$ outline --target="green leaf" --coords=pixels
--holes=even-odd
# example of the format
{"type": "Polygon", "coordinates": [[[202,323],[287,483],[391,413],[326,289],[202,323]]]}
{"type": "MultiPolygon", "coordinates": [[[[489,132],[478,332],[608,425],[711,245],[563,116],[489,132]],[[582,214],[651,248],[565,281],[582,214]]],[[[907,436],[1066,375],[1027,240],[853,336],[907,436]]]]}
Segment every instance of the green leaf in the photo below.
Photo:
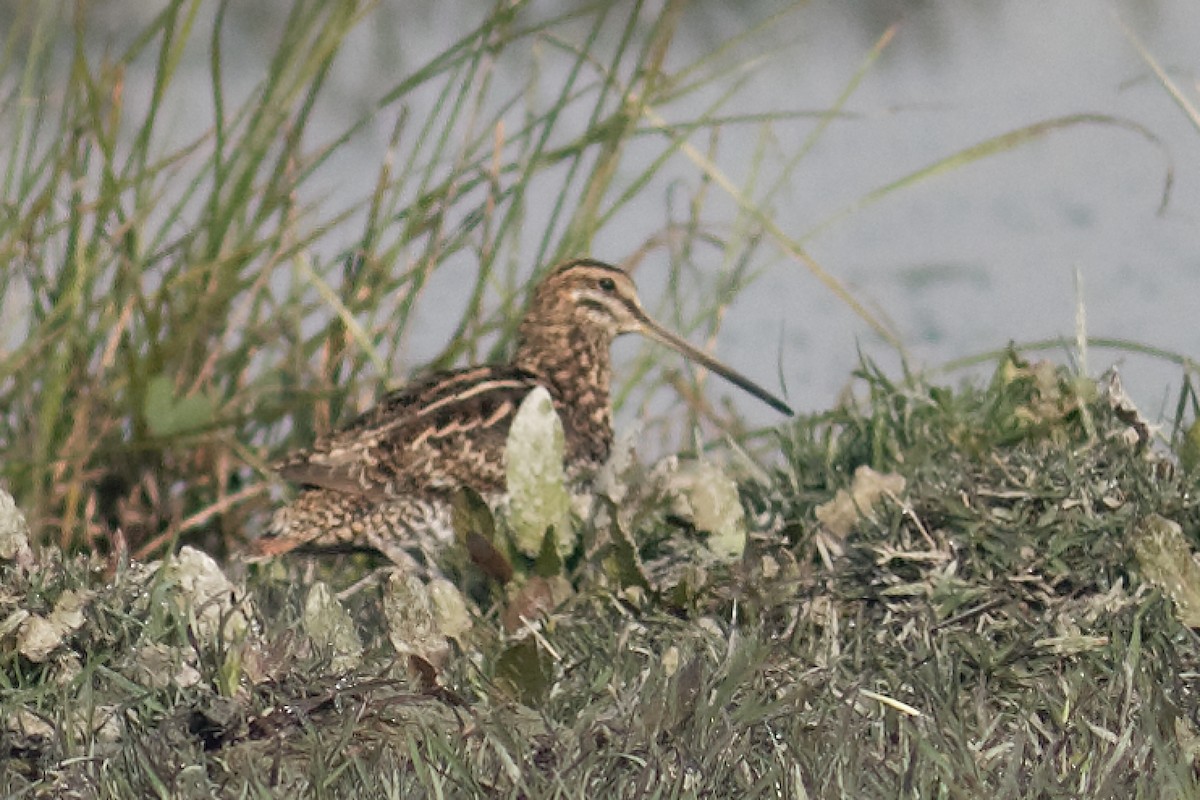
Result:
{"type": "Polygon", "coordinates": [[[510,559],[497,541],[495,519],[489,506],[479,493],[469,487],[463,486],[454,491],[451,498],[451,517],[452,525],[459,542],[465,549],[471,561],[488,576],[503,584],[511,580],[514,572],[510,559]]]}
{"type": "Polygon", "coordinates": [[[180,398],[175,395],[172,380],[163,373],[150,379],[145,392],[143,413],[151,432],[157,436],[168,436],[204,428],[212,424],[215,414],[215,405],[210,398],[202,394],[194,394],[180,398]]]}
{"type": "Polygon", "coordinates": [[[330,660],[330,666],[335,672],[342,673],[350,671],[359,665],[363,650],[353,619],[324,582],[318,581],[310,587],[306,598],[301,622],[304,630],[317,650],[325,653],[330,660]]]}
{"type": "Polygon", "coordinates": [[[690,520],[697,529],[709,534],[706,544],[711,553],[720,561],[735,561],[743,557],[747,536],[743,510],[738,492],[737,484],[716,465],[703,461],[680,466],[669,478],[676,513],[690,520]]]}
{"type": "Polygon", "coordinates": [[[1179,447],[1178,453],[1181,465],[1186,472],[1191,473],[1195,471],[1200,464],[1200,420],[1195,420],[1188,429],[1179,447]]]}
{"type": "Polygon", "coordinates": [[[498,684],[505,684],[511,689],[515,699],[528,706],[536,707],[547,697],[552,684],[553,674],[553,659],[542,649],[534,638],[530,637],[517,642],[505,650],[498,658],[495,668],[495,676],[498,684]]]}
{"type": "Polygon", "coordinates": [[[563,560],[560,554],[560,550],[557,545],[557,529],[553,525],[546,530],[540,550],[534,565],[534,574],[546,578],[561,574],[563,567],[563,560]]]}
{"type": "Polygon", "coordinates": [[[510,430],[505,451],[506,478],[510,501],[509,520],[516,549],[529,558],[537,558],[541,552],[548,530],[554,527],[558,554],[562,559],[574,551],[576,544],[570,513],[570,497],[567,490],[563,462],[565,449],[563,428],[548,391],[539,386],[525,398],[517,412],[510,430]]]}
{"type": "Polygon", "coordinates": [[[1133,535],[1133,545],[1145,578],[1155,585],[1174,602],[1178,620],[1189,627],[1200,627],[1200,568],[1184,536],[1180,525],[1157,514],[1152,514],[1138,525],[1133,535]]]}
{"type": "Polygon", "coordinates": [[[623,588],[636,587],[649,592],[652,588],[640,558],[637,546],[630,535],[615,520],[615,515],[612,530],[612,545],[604,560],[605,572],[623,588]]]}

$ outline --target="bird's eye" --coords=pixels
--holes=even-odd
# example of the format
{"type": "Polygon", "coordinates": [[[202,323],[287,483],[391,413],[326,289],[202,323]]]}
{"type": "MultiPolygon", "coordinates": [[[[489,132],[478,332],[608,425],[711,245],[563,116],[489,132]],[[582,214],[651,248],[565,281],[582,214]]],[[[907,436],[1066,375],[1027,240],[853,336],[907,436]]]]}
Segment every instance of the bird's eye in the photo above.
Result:
{"type": "Polygon", "coordinates": [[[603,278],[599,280],[598,284],[601,289],[606,292],[616,292],[616,284],[614,280],[610,278],[603,278]]]}

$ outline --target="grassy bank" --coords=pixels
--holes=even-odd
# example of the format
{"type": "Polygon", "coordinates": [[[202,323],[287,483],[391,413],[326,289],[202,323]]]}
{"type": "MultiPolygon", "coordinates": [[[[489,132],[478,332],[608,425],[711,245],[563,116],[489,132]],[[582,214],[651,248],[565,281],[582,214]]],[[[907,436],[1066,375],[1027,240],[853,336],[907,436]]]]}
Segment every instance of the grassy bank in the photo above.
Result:
{"type": "Polygon", "coordinates": [[[1158,453],[1120,392],[1044,365],[1009,360],[986,388],[900,387],[871,376],[860,404],[802,421],[779,435],[788,466],[741,486],[750,534],[740,558],[714,558],[701,535],[655,493],[625,497],[625,512],[581,521],[582,550],[551,574],[533,570],[504,587],[459,562],[456,582],[471,609],[465,626],[422,586],[374,572],[365,563],[291,560],[265,567],[226,566],[227,577],[192,551],[156,568],[43,552],[33,564],[4,566],[4,616],[31,614],[48,620],[49,642],[10,632],[5,637],[3,791],[38,796],[315,796],[684,797],[745,795],[796,797],[1191,797],[1198,785],[1195,679],[1200,642],[1191,630],[1200,584],[1190,554],[1200,522],[1195,481],[1158,453]]]}

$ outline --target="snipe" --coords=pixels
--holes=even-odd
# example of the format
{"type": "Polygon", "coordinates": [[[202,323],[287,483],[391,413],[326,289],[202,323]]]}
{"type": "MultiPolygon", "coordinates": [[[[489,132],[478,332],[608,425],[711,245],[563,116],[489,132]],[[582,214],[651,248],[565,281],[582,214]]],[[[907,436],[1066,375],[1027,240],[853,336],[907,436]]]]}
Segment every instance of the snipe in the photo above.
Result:
{"type": "Polygon", "coordinates": [[[276,512],[269,535],[258,541],[262,555],[282,553],[301,545],[372,548],[400,562],[409,562],[405,548],[450,536],[449,498],[458,487],[469,486],[493,503],[503,496],[505,479],[503,452],[511,422],[523,398],[539,384],[549,391],[564,427],[567,474],[575,479],[584,478],[607,460],[613,440],[610,399],[611,345],[617,335],[640,332],[716,373],[785,414],[794,413],[781,400],[655,323],[643,310],[630,277],[619,268],[591,259],[576,259],[557,267],[537,286],[518,331],[517,346],[510,363],[429,374],[385,396],[374,408],[276,466],[281,476],[303,487],[297,498],[276,512]]]}

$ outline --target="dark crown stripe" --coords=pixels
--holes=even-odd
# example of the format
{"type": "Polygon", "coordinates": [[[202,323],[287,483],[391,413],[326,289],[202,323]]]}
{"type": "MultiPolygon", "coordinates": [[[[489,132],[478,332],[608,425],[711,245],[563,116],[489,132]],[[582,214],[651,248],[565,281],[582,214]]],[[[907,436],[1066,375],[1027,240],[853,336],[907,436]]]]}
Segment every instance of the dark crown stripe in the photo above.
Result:
{"type": "Polygon", "coordinates": [[[551,274],[556,275],[582,268],[599,270],[618,274],[625,275],[625,271],[618,267],[601,261],[589,258],[577,258],[569,261],[559,266],[553,270],[551,274]]]}

